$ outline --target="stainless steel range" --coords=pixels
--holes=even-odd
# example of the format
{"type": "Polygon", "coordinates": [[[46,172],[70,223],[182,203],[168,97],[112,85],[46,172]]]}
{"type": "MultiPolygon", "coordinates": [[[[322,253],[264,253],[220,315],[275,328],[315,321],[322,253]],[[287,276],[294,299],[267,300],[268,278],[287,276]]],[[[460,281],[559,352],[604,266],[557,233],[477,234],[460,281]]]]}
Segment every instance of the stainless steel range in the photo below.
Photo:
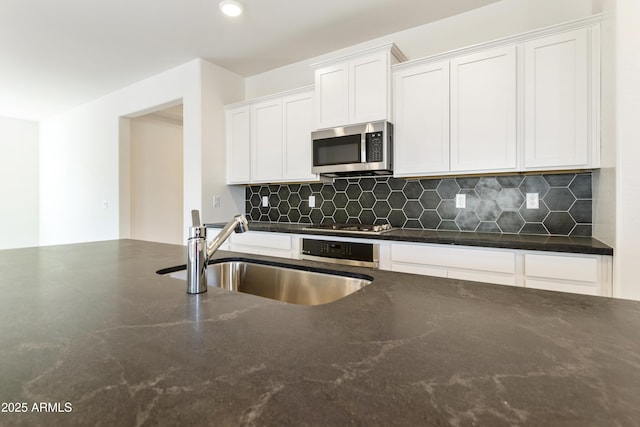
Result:
{"type": "Polygon", "coordinates": [[[318,224],[310,225],[303,228],[309,230],[324,230],[333,232],[354,233],[359,233],[377,235],[390,231],[392,228],[390,224],[337,224],[332,223],[328,224],[318,224]]]}

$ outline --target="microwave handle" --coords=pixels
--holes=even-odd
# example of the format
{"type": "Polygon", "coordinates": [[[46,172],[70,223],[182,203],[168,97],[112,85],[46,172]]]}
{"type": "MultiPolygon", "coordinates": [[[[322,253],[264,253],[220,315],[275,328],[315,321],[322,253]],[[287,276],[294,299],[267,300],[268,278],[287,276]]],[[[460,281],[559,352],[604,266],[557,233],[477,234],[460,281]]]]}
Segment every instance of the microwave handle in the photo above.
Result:
{"type": "Polygon", "coordinates": [[[367,133],[362,131],[361,135],[360,152],[361,150],[360,155],[361,163],[366,163],[368,159],[367,158],[366,143],[367,137],[366,139],[367,133]]]}

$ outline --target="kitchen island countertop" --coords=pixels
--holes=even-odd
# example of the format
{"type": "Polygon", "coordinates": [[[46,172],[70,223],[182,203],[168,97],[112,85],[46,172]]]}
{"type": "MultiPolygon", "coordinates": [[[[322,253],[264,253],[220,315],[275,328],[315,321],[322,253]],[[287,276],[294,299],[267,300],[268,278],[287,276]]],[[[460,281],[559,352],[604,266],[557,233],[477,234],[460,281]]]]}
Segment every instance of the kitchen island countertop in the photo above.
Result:
{"type": "MultiPolygon", "coordinates": [[[[334,303],[314,307],[294,305],[214,288],[201,295],[186,295],[184,282],[155,274],[155,270],[185,263],[185,247],[130,240],[113,241],[0,251],[0,373],[1,426],[168,425],[432,425],[631,426],[640,424],[640,302],[534,290],[342,266],[337,269],[373,275],[371,285],[334,303]]],[[[286,263],[328,267],[322,263],[277,259],[286,263]]],[[[215,257],[245,256],[220,250],[215,257]]]]}

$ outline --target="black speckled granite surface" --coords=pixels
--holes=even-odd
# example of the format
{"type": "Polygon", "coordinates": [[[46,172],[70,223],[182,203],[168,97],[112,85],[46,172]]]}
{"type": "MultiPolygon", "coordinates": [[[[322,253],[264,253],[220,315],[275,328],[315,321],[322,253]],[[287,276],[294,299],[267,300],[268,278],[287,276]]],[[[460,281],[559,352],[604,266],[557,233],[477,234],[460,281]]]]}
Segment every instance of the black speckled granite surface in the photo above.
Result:
{"type": "MultiPolygon", "coordinates": [[[[310,224],[301,224],[266,222],[249,222],[250,230],[272,232],[360,238],[436,244],[474,246],[492,248],[501,248],[588,254],[605,255],[613,255],[613,248],[591,237],[549,236],[517,234],[482,233],[404,229],[396,228],[390,231],[377,235],[367,235],[360,233],[347,233],[304,229],[310,224]]],[[[206,224],[210,227],[224,227],[223,223],[206,224]]]]}
{"type": "MultiPolygon", "coordinates": [[[[203,295],[186,295],[184,282],[154,274],[160,268],[185,263],[185,247],[125,240],[0,251],[0,402],[27,403],[25,413],[0,412],[1,426],[246,425],[331,425],[632,426],[640,424],[640,302],[534,290],[347,267],[340,269],[373,275],[373,284],[337,302],[314,307],[293,305],[213,288],[203,295]],[[44,402],[71,412],[35,412],[32,405],[44,402]]],[[[326,264],[277,259],[281,262],[320,266],[326,264]]],[[[243,255],[221,251],[216,257],[243,255]]]]}

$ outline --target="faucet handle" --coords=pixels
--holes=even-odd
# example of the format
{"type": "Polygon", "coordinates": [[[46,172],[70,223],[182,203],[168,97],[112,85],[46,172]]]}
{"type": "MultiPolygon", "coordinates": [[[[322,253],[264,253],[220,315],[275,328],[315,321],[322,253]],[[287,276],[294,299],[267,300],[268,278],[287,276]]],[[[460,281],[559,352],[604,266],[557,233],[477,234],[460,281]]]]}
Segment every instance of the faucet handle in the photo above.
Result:
{"type": "Polygon", "coordinates": [[[200,215],[199,210],[193,210],[191,211],[192,221],[193,227],[200,227],[201,225],[200,215]]]}

